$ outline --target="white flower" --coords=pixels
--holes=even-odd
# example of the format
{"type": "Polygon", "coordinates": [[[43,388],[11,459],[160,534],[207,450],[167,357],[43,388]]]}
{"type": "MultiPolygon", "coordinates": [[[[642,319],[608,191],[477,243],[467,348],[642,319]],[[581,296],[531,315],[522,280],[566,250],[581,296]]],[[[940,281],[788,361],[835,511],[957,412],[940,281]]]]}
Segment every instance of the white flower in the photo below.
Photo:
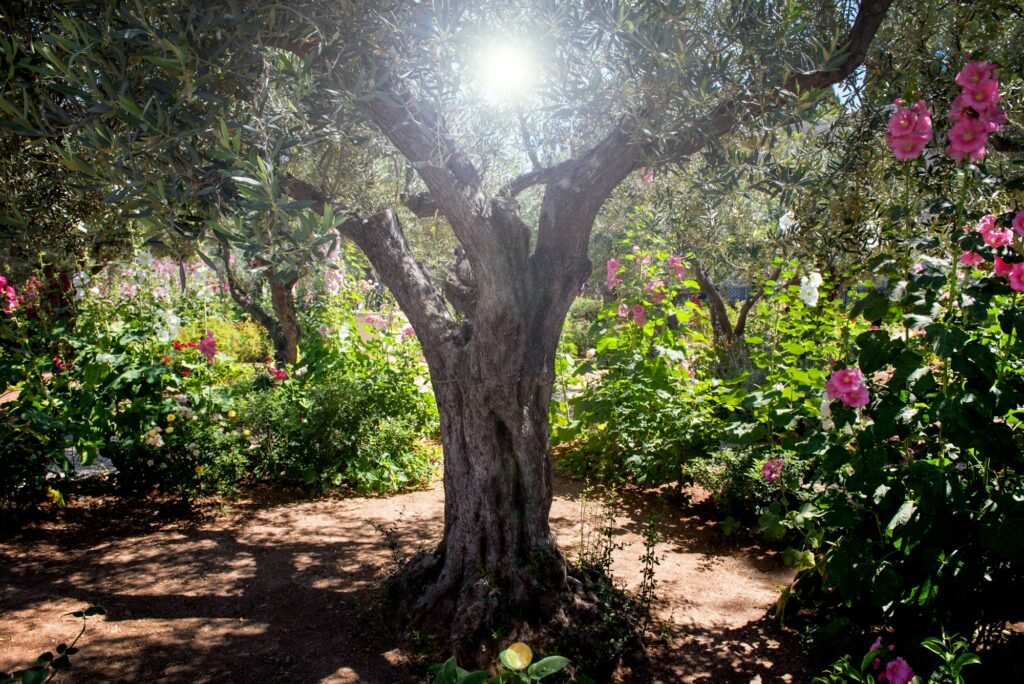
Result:
{"type": "Polygon", "coordinates": [[[822,419],[822,428],[825,430],[831,430],[835,427],[834,422],[831,417],[832,416],[830,406],[831,402],[826,393],[823,393],[822,398],[822,402],[820,407],[820,411],[822,419]]]}
{"type": "Polygon", "coordinates": [[[177,338],[180,328],[181,320],[173,311],[167,310],[163,312],[163,320],[156,331],[156,337],[160,342],[165,343],[177,338]]]}
{"type": "Polygon", "coordinates": [[[778,225],[780,232],[784,234],[789,232],[792,229],[796,222],[795,217],[792,211],[788,211],[778,219],[778,225]]]}
{"type": "Polygon", "coordinates": [[[824,280],[819,272],[812,272],[811,274],[802,277],[799,293],[801,300],[808,306],[813,307],[817,305],[819,297],[819,293],[818,289],[824,280]]]}

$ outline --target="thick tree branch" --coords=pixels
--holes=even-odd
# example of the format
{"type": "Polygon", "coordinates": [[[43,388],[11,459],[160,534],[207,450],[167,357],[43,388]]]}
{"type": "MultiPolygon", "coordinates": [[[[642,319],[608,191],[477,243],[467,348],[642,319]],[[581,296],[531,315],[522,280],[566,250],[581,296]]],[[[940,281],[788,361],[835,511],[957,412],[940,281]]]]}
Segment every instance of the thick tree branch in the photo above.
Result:
{"type": "Polygon", "coordinates": [[[277,321],[257,303],[254,297],[242,287],[230,266],[230,246],[224,238],[218,237],[219,257],[222,263],[221,268],[204,254],[199,252],[201,258],[214,272],[222,274],[228,285],[229,292],[235,302],[259,324],[263,326],[271,334],[277,321]]]}
{"type": "MultiPolygon", "coordinates": [[[[762,285],[754,292],[749,295],[740,308],[733,331],[735,337],[742,337],[745,333],[746,322],[750,311],[764,295],[764,286],[762,285]]],[[[781,267],[776,266],[769,275],[767,280],[772,281],[776,280],[779,276],[781,272],[781,267]]]]}
{"type": "Polygon", "coordinates": [[[294,199],[314,201],[312,209],[323,216],[327,204],[333,208],[335,215],[349,217],[334,228],[341,234],[353,240],[367,257],[381,279],[395,297],[420,339],[425,353],[433,366],[439,368],[447,365],[440,355],[445,346],[458,332],[458,327],[447,308],[441,293],[435,286],[426,271],[414,258],[406,242],[396,215],[388,208],[366,219],[355,216],[343,205],[315,186],[295,178],[287,178],[283,184],[285,192],[294,199]]]}
{"type": "Polygon", "coordinates": [[[449,221],[455,233],[475,264],[494,246],[487,224],[482,218],[488,208],[479,174],[473,164],[448,134],[443,124],[435,114],[417,105],[410,96],[386,85],[378,95],[364,105],[368,115],[381,131],[411,163],[426,185],[436,205],[449,221]]]}

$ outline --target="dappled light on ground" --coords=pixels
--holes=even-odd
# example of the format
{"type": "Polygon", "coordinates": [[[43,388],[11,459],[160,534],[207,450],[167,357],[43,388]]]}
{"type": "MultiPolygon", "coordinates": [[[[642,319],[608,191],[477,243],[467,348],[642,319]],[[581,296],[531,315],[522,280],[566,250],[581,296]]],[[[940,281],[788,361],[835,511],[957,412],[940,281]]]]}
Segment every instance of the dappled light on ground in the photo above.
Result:
{"type": "MultiPolygon", "coordinates": [[[[93,512],[71,508],[67,516],[80,524],[33,524],[14,540],[0,543],[0,611],[0,670],[14,668],[74,637],[78,623],[64,614],[94,603],[107,608],[106,619],[91,619],[67,681],[189,681],[420,682],[425,666],[416,655],[397,647],[376,609],[380,583],[399,557],[436,544],[442,530],[443,492],[439,486],[386,499],[246,500],[225,507],[219,514],[162,521],[117,514],[118,508],[93,512]]],[[[773,556],[756,547],[744,548],[724,537],[698,506],[681,510],[650,494],[627,493],[615,518],[613,574],[633,590],[641,581],[644,525],[648,513],[661,518],[656,616],[662,622],[648,641],[655,682],[802,681],[794,642],[763,616],[790,575],[773,556]]],[[[583,517],[585,538],[603,522],[601,505],[591,496],[581,507],[579,484],[558,481],[551,519],[562,548],[572,560],[578,555],[583,517]]]]}

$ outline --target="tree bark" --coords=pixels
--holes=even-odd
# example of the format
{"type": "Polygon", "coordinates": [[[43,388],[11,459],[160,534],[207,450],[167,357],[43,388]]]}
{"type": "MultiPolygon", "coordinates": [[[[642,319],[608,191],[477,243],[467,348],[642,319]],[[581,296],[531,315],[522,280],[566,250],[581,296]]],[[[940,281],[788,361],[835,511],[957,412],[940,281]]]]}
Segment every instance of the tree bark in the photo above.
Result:
{"type": "Polygon", "coordinates": [[[271,334],[275,349],[275,359],[280,366],[290,366],[296,364],[298,359],[298,345],[301,334],[297,318],[294,295],[295,280],[284,281],[277,279],[272,279],[270,285],[272,306],[276,318],[271,334]]]}
{"type": "MultiPolygon", "coordinates": [[[[235,276],[230,264],[230,245],[222,239],[219,245],[223,276],[228,285],[229,292],[235,302],[259,324],[264,327],[274,346],[275,361],[282,367],[297,363],[298,344],[301,332],[298,326],[294,297],[295,280],[284,281],[271,279],[271,302],[274,316],[267,312],[257,301],[257,296],[242,285],[235,276]]],[[[200,253],[201,258],[214,271],[220,273],[221,269],[205,255],[200,253]]]]}
{"type": "MultiPolygon", "coordinates": [[[[446,634],[452,647],[466,650],[464,657],[493,631],[515,623],[537,623],[557,611],[560,589],[566,585],[566,565],[551,534],[548,519],[552,496],[547,417],[551,385],[550,378],[518,377],[522,369],[515,362],[488,367],[486,377],[458,371],[455,377],[435,377],[434,385],[441,421],[441,436],[446,458],[444,475],[445,525],[443,541],[434,553],[417,558],[410,568],[411,587],[424,588],[413,606],[414,626],[446,634]]],[[[498,337],[479,338],[478,345],[502,345],[498,337]]]]}

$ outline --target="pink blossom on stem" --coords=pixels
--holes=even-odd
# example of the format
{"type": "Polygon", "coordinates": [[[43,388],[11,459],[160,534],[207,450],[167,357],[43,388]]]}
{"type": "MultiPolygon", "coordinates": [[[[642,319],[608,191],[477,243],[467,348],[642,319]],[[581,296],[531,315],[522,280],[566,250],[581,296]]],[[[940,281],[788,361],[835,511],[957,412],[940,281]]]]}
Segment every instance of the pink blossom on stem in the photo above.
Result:
{"type": "Polygon", "coordinates": [[[958,162],[968,158],[974,161],[982,159],[985,154],[985,147],[990,131],[985,122],[965,115],[960,117],[948,132],[949,142],[947,153],[958,162]]]}
{"type": "Polygon", "coordinates": [[[774,482],[781,473],[785,463],[784,459],[780,458],[767,460],[762,466],[762,473],[765,479],[769,482],[774,482]]]}
{"type": "Polygon", "coordinates": [[[994,267],[993,271],[996,276],[1005,277],[1009,275],[1014,265],[1006,262],[998,256],[994,256],[994,267]]]}
{"type": "Polygon", "coordinates": [[[623,303],[620,303],[617,310],[617,316],[621,318],[625,318],[629,316],[630,310],[627,304],[623,303]]]}
{"type": "Polygon", "coordinates": [[[879,682],[886,681],[890,684],[909,684],[914,677],[914,672],[905,659],[898,657],[887,663],[885,670],[878,678],[879,682]]]}
{"type": "Polygon", "coordinates": [[[634,322],[638,327],[642,327],[646,324],[647,318],[646,310],[643,305],[638,303],[632,307],[632,313],[634,322]]]}
{"type": "Polygon", "coordinates": [[[987,62],[979,61],[967,62],[955,78],[955,82],[963,88],[969,88],[990,80],[994,80],[995,65],[987,62]]]}
{"type": "Polygon", "coordinates": [[[976,231],[981,234],[984,240],[985,244],[991,247],[1000,247],[1012,245],[1013,234],[1011,230],[998,228],[996,225],[996,217],[990,214],[983,216],[977,225],[976,231]]]}
{"type": "Polygon", "coordinates": [[[987,80],[965,89],[962,95],[971,108],[980,114],[986,113],[995,108],[1000,98],[998,90],[998,83],[994,80],[987,80]]]}
{"type": "Polygon", "coordinates": [[[200,353],[206,356],[208,362],[212,364],[217,353],[217,350],[213,332],[208,330],[205,337],[199,341],[197,347],[200,353]]]}
{"type": "Polygon", "coordinates": [[[622,280],[616,277],[618,271],[620,267],[620,263],[614,258],[609,259],[606,266],[607,270],[606,281],[608,290],[613,290],[615,286],[622,283],[622,280]]]}
{"type": "Polygon", "coordinates": [[[966,266],[973,267],[977,267],[984,263],[984,258],[975,252],[968,250],[961,253],[959,260],[960,263],[966,266]]]}
{"type": "Polygon", "coordinates": [[[685,277],[685,269],[681,257],[674,255],[668,257],[666,264],[668,268],[672,270],[675,277],[680,278],[685,277]]]}
{"type": "Polygon", "coordinates": [[[859,368],[846,368],[834,372],[826,383],[826,395],[831,400],[838,399],[848,406],[856,408],[866,406],[869,400],[869,393],[865,385],[863,376],[859,368]]]}
{"type": "MultiPolygon", "coordinates": [[[[925,146],[932,136],[932,121],[930,112],[924,100],[921,100],[910,108],[901,107],[893,114],[888,123],[885,140],[896,159],[902,161],[915,158],[920,156],[925,146]]],[[[898,99],[897,104],[903,103],[898,99]]]]}
{"type": "Polygon", "coordinates": [[[1008,275],[1009,283],[1012,290],[1019,292],[1024,292],[1024,262],[1013,264],[1008,275]]]}

